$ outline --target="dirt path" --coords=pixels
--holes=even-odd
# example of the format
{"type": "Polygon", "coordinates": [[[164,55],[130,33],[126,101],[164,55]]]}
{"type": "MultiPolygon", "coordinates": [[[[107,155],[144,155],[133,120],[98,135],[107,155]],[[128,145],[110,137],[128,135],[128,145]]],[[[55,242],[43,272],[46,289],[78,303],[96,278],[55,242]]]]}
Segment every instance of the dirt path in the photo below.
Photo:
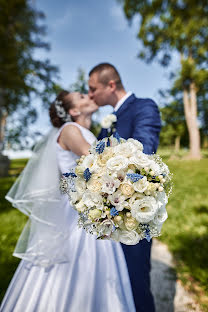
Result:
{"type": "Polygon", "coordinates": [[[155,239],[153,241],[152,255],[151,259],[152,259],[151,286],[154,297],[155,298],[156,312],[201,312],[201,311],[194,301],[190,294],[185,290],[181,284],[177,279],[173,263],[173,259],[171,254],[168,250],[167,246],[155,239]]]}

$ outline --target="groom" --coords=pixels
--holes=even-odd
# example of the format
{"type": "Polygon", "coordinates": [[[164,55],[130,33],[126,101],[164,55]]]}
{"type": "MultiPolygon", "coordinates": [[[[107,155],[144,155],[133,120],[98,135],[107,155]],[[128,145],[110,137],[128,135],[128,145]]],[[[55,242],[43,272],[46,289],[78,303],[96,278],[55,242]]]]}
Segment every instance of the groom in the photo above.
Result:
{"type": "MultiPolygon", "coordinates": [[[[93,68],[89,74],[89,97],[95,101],[98,106],[110,105],[112,106],[117,117],[116,130],[119,135],[125,139],[132,138],[136,139],[143,143],[144,149],[144,153],[151,154],[156,152],[159,140],[159,135],[161,126],[159,110],[155,102],[150,99],[146,99],[136,98],[132,92],[126,92],[124,88],[119,74],[115,67],[108,63],[101,63],[93,68]]],[[[133,246],[121,244],[124,252],[129,273],[136,310],[138,312],[155,312],[153,297],[150,290],[150,260],[151,244],[144,239],[138,244],[133,246]]],[[[99,140],[107,136],[107,129],[102,129],[98,137],[99,140]]]]}

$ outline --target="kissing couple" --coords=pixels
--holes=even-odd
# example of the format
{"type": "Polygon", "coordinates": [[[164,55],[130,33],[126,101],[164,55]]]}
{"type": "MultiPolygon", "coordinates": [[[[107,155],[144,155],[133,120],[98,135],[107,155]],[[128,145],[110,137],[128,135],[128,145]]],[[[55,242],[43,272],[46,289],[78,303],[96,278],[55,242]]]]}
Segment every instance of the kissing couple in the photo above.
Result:
{"type": "MultiPolygon", "coordinates": [[[[89,91],[88,95],[62,90],[51,105],[49,111],[50,119],[53,126],[49,133],[36,145],[33,155],[27,165],[6,196],[12,205],[28,216],[28,220],[15,248],[14,255],[22,259],[11,281],[0,307],[0,311],[5,312],[54,312],[155,312],[153,297],[150,290],[150,263],[151,243],[144,239],[136,245],[125,245],[109,240],[96,240],[95,236],[89,234],[77,226],[78,214],[71,206],[66,195],[59,192],[59,181],[61,174],[75,168],[77,159],[81,156],[89,154],[89,149],[96,139],[94,135],[90,130],[92,114],[101,106],[112,105],[116,118],[115,128],[120,137],[127,139],[131,138],[139,140],[143,145],[145,154],[155,153],[158,147],[161,124],[159,111],[155,102],[150,99],[137,98],[132,92],[126,92],[117,69],[109,63],[100,63],[89,72],[89,91]]],[[[99,140],[107,136],[111,130],[104,127],[97,138],[99,140]]]]}

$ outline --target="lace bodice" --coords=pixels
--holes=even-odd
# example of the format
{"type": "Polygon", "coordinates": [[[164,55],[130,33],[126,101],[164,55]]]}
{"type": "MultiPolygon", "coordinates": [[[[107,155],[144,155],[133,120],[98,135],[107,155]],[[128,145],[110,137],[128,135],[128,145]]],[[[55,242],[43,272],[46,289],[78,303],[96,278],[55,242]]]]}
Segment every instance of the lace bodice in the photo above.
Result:
{"type": "MultiPolygon", "coordinates": [[[[57,156],[59,168],[62,173],[67,172],[76,166],[76,159],[80,158],[79,157],[71,151],[65,150],[60,146],[58,142],[57,143],[57,156]]],[[[96,138],[93,133],[89,130],[81,126],[75,122],[67,122],[60,128],[57,134],[57,140],[60,135],[61,132],[66,125],[71,124],[72,124],[78,127],[80,130],[83,136],[88,143],[91,144],[96,140],[96,138]]]]}

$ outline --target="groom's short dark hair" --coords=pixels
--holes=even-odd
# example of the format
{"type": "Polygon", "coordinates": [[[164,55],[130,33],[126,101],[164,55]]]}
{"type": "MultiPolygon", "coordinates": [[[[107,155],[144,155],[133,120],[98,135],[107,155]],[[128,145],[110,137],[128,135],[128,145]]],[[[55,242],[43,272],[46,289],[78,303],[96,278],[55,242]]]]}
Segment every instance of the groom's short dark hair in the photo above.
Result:
{"type": "Polygon", "coordinates": [[[89,73],[89,77],[90,76],[95,73],[98,73],[98,78],[99,82],[105,85],[107,85],[110,80],[114,80],[118,89],[123,89],[123,85],[119,74],[116,68],[112,64],[108,63],[101,63],[93,67],[89,73]]]}

